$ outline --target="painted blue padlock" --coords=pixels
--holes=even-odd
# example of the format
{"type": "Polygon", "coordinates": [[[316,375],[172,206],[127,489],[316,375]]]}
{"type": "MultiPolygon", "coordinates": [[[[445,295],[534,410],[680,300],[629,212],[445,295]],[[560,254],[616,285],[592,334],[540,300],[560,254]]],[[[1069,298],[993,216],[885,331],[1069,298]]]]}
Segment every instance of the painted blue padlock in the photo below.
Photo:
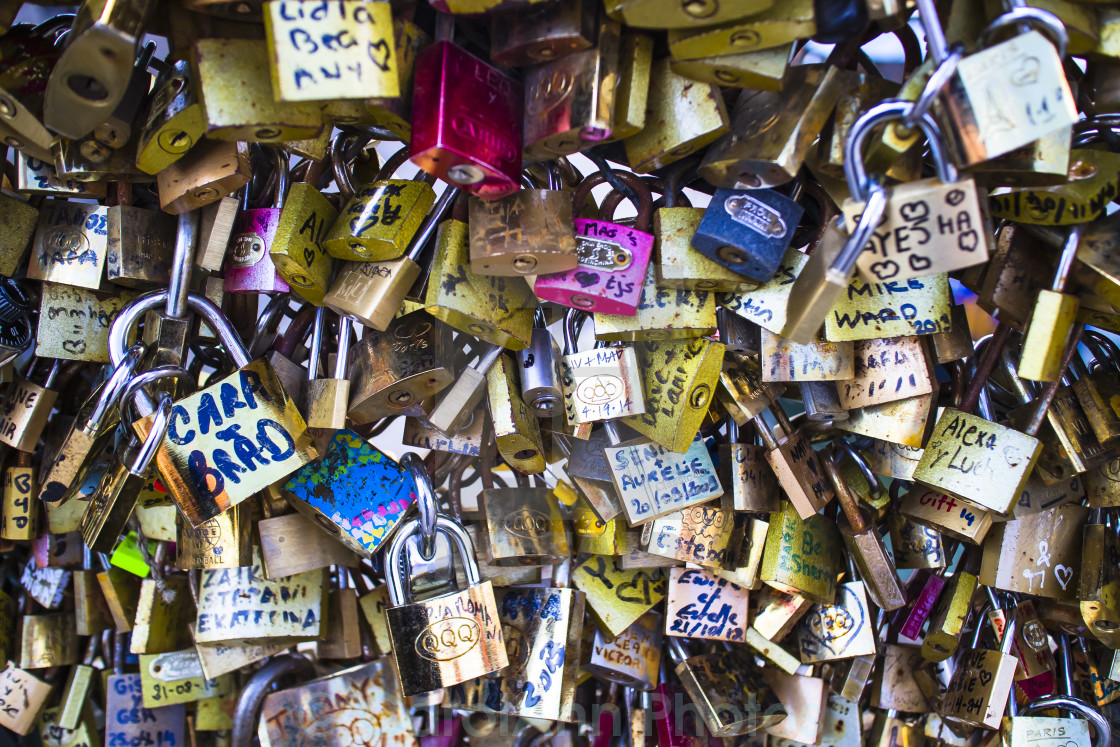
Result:
{"type": "Polygon", "coordinates": [[[328,445],[325,455],[301,468],[284,484],[283,489],[295,507],[352,551],[367,558],[371,557],[392,534],[403,516],[416,498],[416,487],[409,471],[375,448],[352,430],[338,430],[328,445]]]}
{"type": "Polygon", "coordinates": [[[714,194],[691,240],[692,247],[719,264],[741,275],[761,283],[767,282],[774,276],[798,226],[804,209],[794,200],[772,189],[746,190],[717,189],[714,194]]]}

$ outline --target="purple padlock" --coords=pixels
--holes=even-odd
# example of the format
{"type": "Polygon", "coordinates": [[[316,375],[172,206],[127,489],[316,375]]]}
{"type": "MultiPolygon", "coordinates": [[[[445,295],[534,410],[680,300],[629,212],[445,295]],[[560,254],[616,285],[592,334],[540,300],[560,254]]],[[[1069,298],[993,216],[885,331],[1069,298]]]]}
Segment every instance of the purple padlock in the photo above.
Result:
{"type": "Polygon", "coordinates": [[[235,222],[231,247],[228,251],[224,267],[224,291],[234,293],[284,293],[290,291],[290,286],[277,271],[270,254],[281,216],[284,197],[288,186],[288,160],[277,151],[277,165],[278,173],[272,208],[249,208],[249,195],[251,184],[245,186],[241,209],[235,222]]]}
{"type": "MultiPolygon", "coordinates": [[[[537,276],[533,291],[542,299],[584,311],[634,317],[641,299],[643,284],[655,240],[649,229],[653,201],[649,190],[639,176],[615,170],[616,175],[634,191],[638,198],[638,211],[632,227],[610,222],[614,211],[610,200],[605,200],[598,220],[578,218],[574,220],[578,263],[574,269],[559,273],[537,276]]],[[[591,189],[604,181],[603,175],[597,172],[583,179],[573,197],[573,213],[578,214],[591,189]]]]}

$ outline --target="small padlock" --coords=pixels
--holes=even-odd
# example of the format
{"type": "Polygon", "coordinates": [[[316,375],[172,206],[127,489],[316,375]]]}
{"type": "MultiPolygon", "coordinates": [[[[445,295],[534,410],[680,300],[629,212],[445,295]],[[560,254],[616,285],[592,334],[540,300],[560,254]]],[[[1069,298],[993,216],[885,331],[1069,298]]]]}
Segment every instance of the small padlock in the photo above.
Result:
{"type": "Polygon", "coordinates": [[[271,249],[274,244],[288,189],[288,159],[279,151],[275,151],[276,165],[274,173],[275,185],[272,192],[272,206],[263,208],[252,206],[250,194],[252,183],[246,185],[242,198],[241,213],[234,228],[231,248],[226,258],[223,290],[228,293],[284,293],[290,290],[288,283],[280,276],[271,255],[271,249]]]}
{"type": "MultiPolygon", "coordinates": [[[[616,175],[636,193],[639,200],[634,229],[606,221],[611,216],[601,215],[599,220],[575,218],[577,268],[563,273],[537,276],[533,289],[539,298],[582,310],[611,314],[633,316],[640,301],[654,240],[648,231],[652,199],[649,190],[641,180],[626,172],[616,171],[616,175]]],[[[581,182],[573,197],[573,213],[578,214],[593,187],[606,181],[601,173],[593,173],[581,182]]]]}

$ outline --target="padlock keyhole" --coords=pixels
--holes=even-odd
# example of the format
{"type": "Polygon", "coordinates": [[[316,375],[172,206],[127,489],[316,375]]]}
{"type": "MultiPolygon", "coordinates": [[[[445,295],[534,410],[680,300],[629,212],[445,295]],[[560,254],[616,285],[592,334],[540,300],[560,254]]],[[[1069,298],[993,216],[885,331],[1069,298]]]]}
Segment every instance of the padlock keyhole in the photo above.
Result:
{"type": "Polygon", "coordinates": [[[91,76],[84,74],[76,73],[71,75],[67,79],[67,83],[71,90],[81,98],[92,101],[101,101],[108,98],[109,92],[106,86],[97,79],[91,76]]]}

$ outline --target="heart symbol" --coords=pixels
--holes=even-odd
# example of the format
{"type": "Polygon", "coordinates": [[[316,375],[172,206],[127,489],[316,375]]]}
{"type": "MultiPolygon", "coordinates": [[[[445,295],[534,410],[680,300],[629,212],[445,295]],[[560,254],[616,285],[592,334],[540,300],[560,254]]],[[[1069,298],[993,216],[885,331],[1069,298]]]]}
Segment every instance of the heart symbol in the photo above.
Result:
{"type": "Polygon", "coordinates": [[[898,274],[899,269],[898,265],[894,261],[886,260],[887,261],[877,262],[872,264],[870,270],[878,279],[882,280],[891,278],[898,274]]]}
{"type": "Polygon", "coordinates": [[[1065,590],[1073,575],[1073,569],[1058,563],[1054,570],[1055,576],[1064,591],[1065,590]],[[1063,575],[1065,576],[1063,581],[1063,575]]]}
{"type": "Polygon", "coordinates": [[[960,204],[965,199],[965,192],[960,189],[952,189],[946,196],[945,200],[947,204],[954,207],[960,204]]]}
{"type": "Polygon", "coordinates": [[[984,670],[979,670],[979,677],[981,684],[985,686],[992,680],[993,676],[991,672],[984,670]]]}
{"type": "Polygon", "coordinates": [[[1038,58],[1033,56],[1023,55],[1017,61],[1020,67],[1010,76],[1010,82],[1015,86],[1021,86],[1032,85],[1038,82],[1039,76],[1040,62],[1038,58]]]}
{"type": "Polygon", "coordinates": [[[907,202],[899,207],[899,216],[905,221],[911,221],[924,219],[928,217],[929,211],[928,204],[923,201],[907,202]]]}
{"type": "Polygon", "coordinates": [[[971,230],[958,235],[958,248],[967,252],[974,252],[979,245],[979,234],[975,231],[971,230]]]}
{"type": "Polygon", "coordinates": [[[928,269],[932,263],[928,257],[921,255],[915,255],[913,254],[909,256],[909,262],[911,269],[918,272],[928,269]]]}
{"type": "Polygon", "coordinates": [[[573,276],[576,281],[580,283],[581,287],[586,288],[599,282],[599,274],[582,271],[578,271],[573,276]]]}
{"type": "Polygon", "coordinates": [[[72,354],[79,355],[86,351],[86,342],[83,340],[64,340],[62,344],[63,349],[72,354]]]}

